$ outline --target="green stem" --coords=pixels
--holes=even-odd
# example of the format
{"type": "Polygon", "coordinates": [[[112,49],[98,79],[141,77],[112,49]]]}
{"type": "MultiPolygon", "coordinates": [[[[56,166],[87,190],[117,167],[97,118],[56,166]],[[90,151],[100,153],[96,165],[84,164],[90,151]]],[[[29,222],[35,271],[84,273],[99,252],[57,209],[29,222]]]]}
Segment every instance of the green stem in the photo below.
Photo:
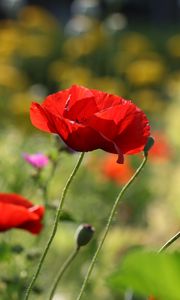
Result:
{"type": "Polygon", "coordinates": [[[163,252],[165,249],[166,249],[172,244],[179,238],[180,238],[180,231],[177,233],[172,237],[162,246],[158,252],[159,253],[163,252]]]}
{"type": "Polygon", "coordinates": [[[115,201],[109,216],[102,238],[99,243],[98,247],[92,259],[88,270],[83,283],[79,294],[76,300],[80,300],[82,296],[88,282],[90,276],[95,264],[99,253],[103,245],[109,230],[112,221],[118,205],[120,201],[120,200],[125,192],[134,180],[138,175],[144,166],[147,160],[147,155],[146,155],[143,160],[141,164],[134,174],[124,187],[122,189],[118,195],[115,201]]]}
{"type": "Polygon", "coordinates": [[[57,159],[56,161],[52,161],[52,166],[50,174],[47,180],[47,181],[42,184],[40,184],[40,188],[42,192],[45,206],[47,210],[48,204],[48,189],[51,177],[52,179],[53,177],[55,172],[58,164],[58,163],[57,159]]]}
{"type": "Polygon", "coordinates": [[[55,236],[57,229],[60,217],[66,194],[71,183],[76,173],[79,168],[81,163],[84,156],[84,153],[81,153],[81,154],[76,165],[73,170],[69,178],[68,179],[66,184],[62,192],[61,198],[59,204],[56,214],[56,215],[53,227],[52,232],[47,243],[36,270],[30,283],[27,289],[24,300],[27,300],[29,297],[31,291],[38,276],[41,269],[46,256],[53,240],[55,236]]]}
{"type": "Polygon", "coordinates": [[[68,268],[73,260],[74,260],[78,253],[80,249],[80,247],[77,247],[71,254],[64,263],[61,268],[54,281],[51,292],[50,293],[49,300],[52,300],[56,289],[58,284],[64,273],[68,268]]]}

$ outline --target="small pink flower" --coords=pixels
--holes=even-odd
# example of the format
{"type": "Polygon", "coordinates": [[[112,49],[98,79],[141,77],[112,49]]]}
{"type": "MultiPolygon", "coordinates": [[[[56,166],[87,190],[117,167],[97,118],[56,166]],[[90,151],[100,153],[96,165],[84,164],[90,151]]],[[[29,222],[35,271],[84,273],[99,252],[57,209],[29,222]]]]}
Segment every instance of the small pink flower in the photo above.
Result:
{"type": "Polygon", "coordinates": [[[49,160],[49,158],[45,155],[41,153],[37,153],[33,154],[23,153],[23,156],[24,160],[30,164],[34,167],[38,169],[42,169],[43,168],[48,164],[49,160]]]}

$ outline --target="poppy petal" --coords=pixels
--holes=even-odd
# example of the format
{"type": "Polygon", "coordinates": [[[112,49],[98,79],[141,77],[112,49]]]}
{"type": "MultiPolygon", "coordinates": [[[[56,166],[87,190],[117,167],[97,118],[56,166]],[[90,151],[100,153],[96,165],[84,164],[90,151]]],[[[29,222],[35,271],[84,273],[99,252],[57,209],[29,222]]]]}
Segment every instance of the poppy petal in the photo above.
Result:
{"type": "Polygon", "coordinates": [[[38,234],[42,228],[42,220],[44,213],[44,207],[39,205],[35,205],[35,206],[29,201],[25,198],[20,195],[16,194],[14,194],[0,193],[0,216],[1,214],[0,223],[0,232],[6,231],[10,229],[16,228],[20,228],[28,231],[34,234],[38,234]]]}
{"type": "Polygon", "coordinates": [[[69,98],[69,89],[64,89],[66,90],[60,91],[58,92],[50,95],[46,97],[42,104],[42,107],[45,108],[53,114],[56,115],[63,115],[63,112],[65,108],[65,106],[69,98]]]}
{"type": "Polygon", "coordinates": [[[56,129],[54,128],[52,123],[50,121],[46,112],[46,110],[39,104],[34,102],[31,104],[30,111],[30,118],[33,125],[39,129],[44,131],[49,132],[56,133],[56,129]]]}
{"type": "Polygon", "coordinates": [[[130,102],[130,103],[127,102],[123,105],[115,106],[103,111],[96,114],[91,118],[87,120],[87,125],[95,129],[110,141],[115,143],[115,147],[116,147],[120,150],[116,152],[129,153],[129,155],[131,151],[136,151],[132,153],[138,152],[139,147],[142,151],[142,148],[146,142],[148,137],[150,133],[150,128],[147,119],[145,115],[141,110],[137,110],[136,106],[130,102]]]}
{"type": "Polygon", "coordinates": [[[110,153],[112,151],[116,153],[115,148],[114,150],[114,145],[106,139],[104,137],[91,127],[82,125],[75,122],[67,119],[54,116],[49,113],[47,118],[51,119],[52,124],[53,122],[53,127],[56,128],[56,133],[60,135],[60,136],[69,147],[77,151],[85,152],[90,151],[97,149],[102,149],[102,147],[109,149],[110,153]]]}
{"type": "Polygon", "coordinates": [[[20,195],[11,193],[7,194],[8,193],[0,193],[0,203],[5,203],[5,204],[7,203],[19,206],[24,206],[22,207],[29,208],[33,206],[33,205],[30,201],[20,195]]]}
{"type": "Polygon", "coordinates": [[[0,223],[0,231],[4,231],[4,230],[19,226],[28,221],[35,221],[39,220],[39,216],[35,213],[31,213],[29,210],[24,207],[15,205],[13,204],[8,204],[0,202],[0,211],[2,211],[0,223]]]}

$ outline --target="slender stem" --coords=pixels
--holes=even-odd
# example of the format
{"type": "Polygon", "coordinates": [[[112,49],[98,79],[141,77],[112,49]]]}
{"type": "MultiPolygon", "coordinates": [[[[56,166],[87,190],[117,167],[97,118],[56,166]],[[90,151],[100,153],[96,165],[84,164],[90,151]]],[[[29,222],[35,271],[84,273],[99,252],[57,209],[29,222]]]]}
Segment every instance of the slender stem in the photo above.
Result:
{"type": "Polygon", "coordinates": [[[77,247],[71,254],[64,263],[61,268],[59,272],[56,277],[52,286],[52,289],[50,293],[49,300],[52,300],[56,289],[58,284],[64,273],[68,268],[73,260],[74,260],[78,253],[80,249],[80,247],[77,247]]]}
{"type": "Polygon", "coordinates": [[[58,163],[57,159],[56,161],[52,161],[52,165],[50,174],[47,179],[46,182],[45,182],[41,184],[39,184],[39,186],[42,192],[44,203],[44,204],[47,209],[48,205],[48,190],[50,181],[52,177],[53,177],[57,167],[58,163]]]}
{"type": "Polygon", "coordinates": [[[179,238],[180,238],[180,231],[177,233],[172,237],[162,246],[158,252],[159,253],[163,252],[165,249],[166,249],[172,244],[179,238]]]}
{"type": "Polygon", "coordinates": [[[29,297],[31,291],[38,276],[41,269],[46,256],[53,240],[55,236],[57,229],[61,213],[65,198],[66,194],[71,183],[76,173],[79,168],[81,163],[84,156],[84,153],[81,153],[81,154],[76,165],[73,170],[69,178],[68,179],[66,184],[62,192],[61,198],[59,204],[58,209],[57,209],[54,223],[53,227],[52,232],[46,245],[43,253],[40,259],[39,263],[31,281],[27,289],[24,300],[27,300],[29,297]]]}
{"type": "Polygon", "coordinates": [[[146,155],[143,160],[141,164],[134,174],[131,178],[122,189],[118,195],[115,201],[111,211],[105,228],[104,233],[100,241],[97,249],[92,259],[88,270],[83,283],[79,294],[76,300],[80,300],[82,296],[87,284],[92,271],[97,259],[99,253],[103,245],[109,230],[112,221],[118,205],[124,193],[128,188],[134,180],[138,175],[144,166],[147,160],[147,155],[146,155]]]}

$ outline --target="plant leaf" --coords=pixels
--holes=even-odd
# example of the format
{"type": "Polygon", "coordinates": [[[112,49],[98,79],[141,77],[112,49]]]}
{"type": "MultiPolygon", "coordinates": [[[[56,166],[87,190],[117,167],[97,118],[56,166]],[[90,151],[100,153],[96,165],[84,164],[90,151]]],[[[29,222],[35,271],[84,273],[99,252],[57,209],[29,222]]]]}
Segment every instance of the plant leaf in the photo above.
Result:
{"type": "Polygon", "coordinates": [[[117,271],[109,277],[108,282],[113,291],[120,292],[127,290],[129,287],[136,293],[143,296],[147,296],[152,295],[159,300],[176,300],[180,299],[180,253],[164,253],[158,254],[154,252],[150,252],[136,251],[137,252],[132,252],[127,255],[119,266],[117,271]]]}

